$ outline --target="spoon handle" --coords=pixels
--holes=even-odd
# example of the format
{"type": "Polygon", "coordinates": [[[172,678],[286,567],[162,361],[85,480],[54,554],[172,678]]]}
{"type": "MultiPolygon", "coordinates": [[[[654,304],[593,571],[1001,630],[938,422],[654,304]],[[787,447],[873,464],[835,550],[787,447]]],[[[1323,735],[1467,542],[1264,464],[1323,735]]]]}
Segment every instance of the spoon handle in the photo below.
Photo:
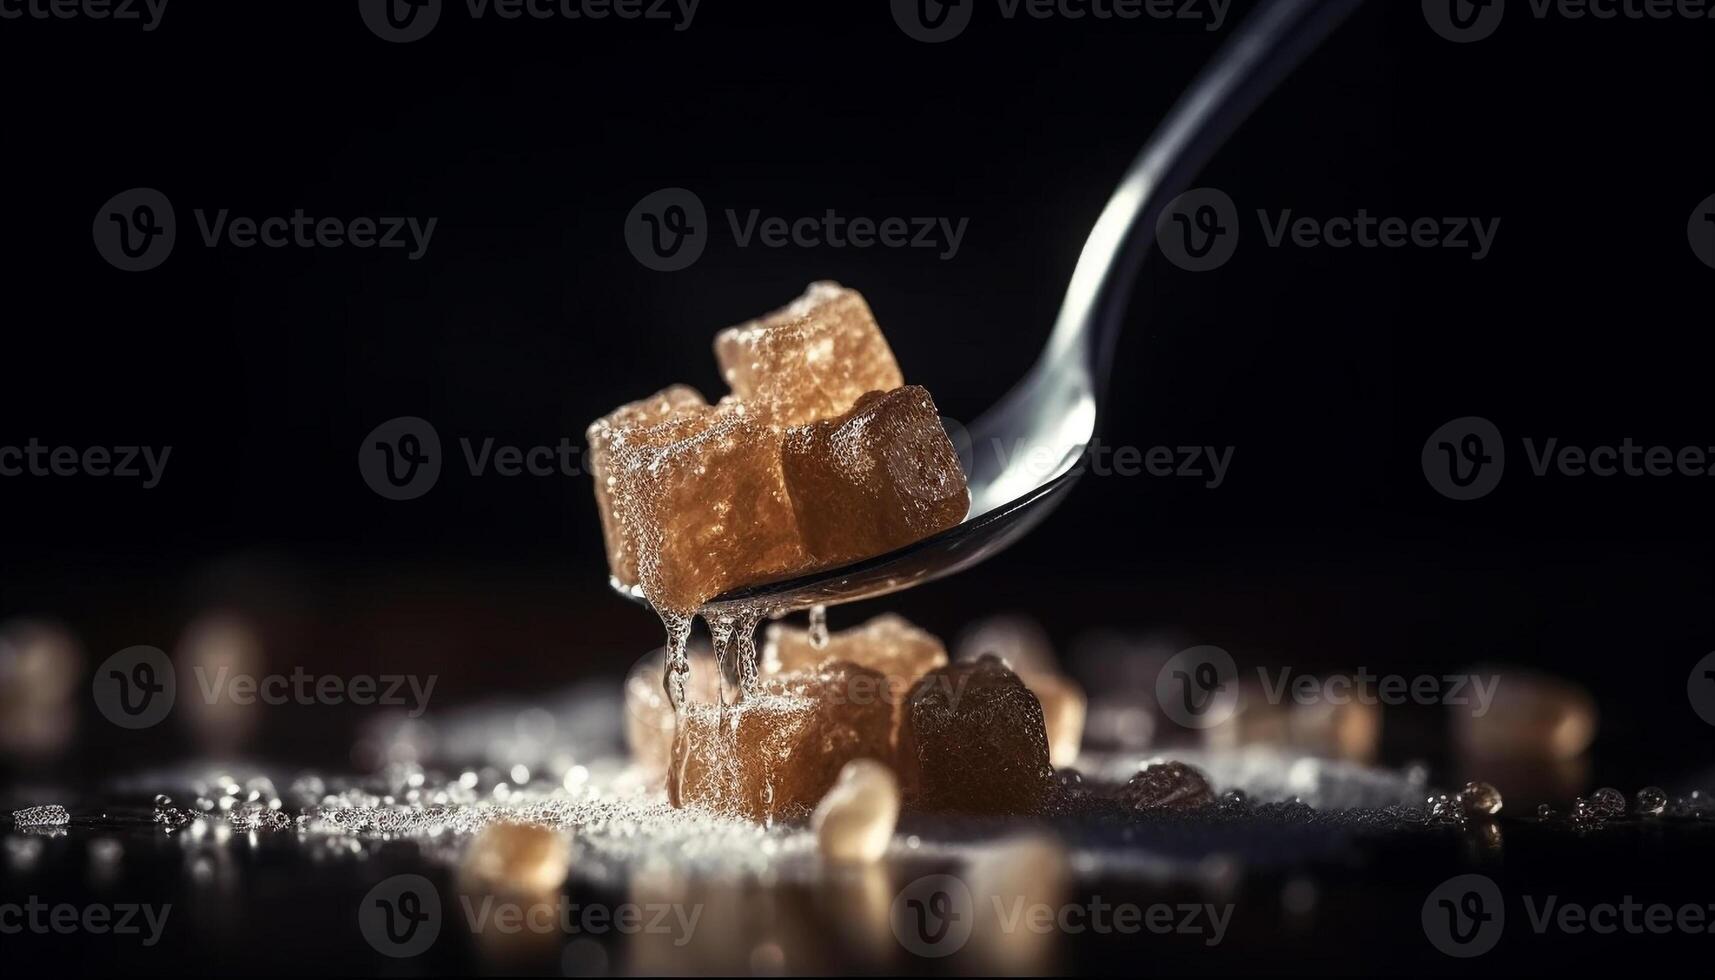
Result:
{"type": "Polygon", "coordinates": [[[1363,0],[1267,0],[1239,26],[1167,115],[1134,162],[1100,216],[1084,246],[1039,369],[1058,372],[1077,367],[1094,390],[1098,406],[1107,388],[1113,352],[1137,270],[1154,239],[1156,224],[1169,203],[1186,188],[1208,160],[1258,104],[1363,0]]]}

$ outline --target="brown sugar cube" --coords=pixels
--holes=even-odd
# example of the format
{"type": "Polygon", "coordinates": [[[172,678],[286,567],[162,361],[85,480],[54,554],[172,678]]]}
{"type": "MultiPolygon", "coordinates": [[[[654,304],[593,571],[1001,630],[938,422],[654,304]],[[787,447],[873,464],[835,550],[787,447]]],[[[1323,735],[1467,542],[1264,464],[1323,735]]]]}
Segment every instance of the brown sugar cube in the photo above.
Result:
{"type": "Polygon", "coordinates": [[[766,823],[785,817],[808,815],[835,783],[843,766],[856,758],[890,760],[891,708],[879,694],[887,682],[877,672],[838,662],[819,669],[767,677],[759,690],[730,705],[689,704],[674,744],[669,783],[670,797],[675,806],[700,806],[766,823]]]}
{"type": "Polygon", "coordinates": [[[782,459],[784,479],[806,552],[819,564],[837,564],[888,552],[962,522],[969,508],[969,493],[964,474],[929,393],[916,385],[866,394],[843,415],[786,430],[782,459]]]}
{"type": "Polygon", "coordinates": [[[909,802],[924,810],[990,814],[1028,814],[1038,811],[1053,782],[1043,716],[1039,702],[1014,673],[993,656],[954,664],[930,672],[917,682],[907,698],[899,738],[899,774],[909,802]]]}
{"type": "Polygon", "coordinates": [[[768,625],[763,652],[763,669],[770,674],[806,670],[833,661],[844,661],[879,672],[886,679],[889,699],[897,713],[912,685],[926,673],[948,663],[946,648],[938,638],[897,615],[889,613],[879,615],[854,628],[829,633],[828,644],[819,650],[812,644],[809,630],[780,623],[768,625]]]}
{"type": "Polygon", "coordinates": [[[715,340],[715,351],[723,374],[734,395],[780,426],[796,425],[842,413],[867,391],[892,389],[904,384],[900,370],[862,295],[831,282],[817,282],[793,303],[764,317],[721,332],[715,340]]]}
{"type": "Polygon", "coordinates": [[[975,660],[985,655],[994,655],[1015,672],[1037,698],[1042,706],[1050,748],[1051,764],[1056,767],[1071,766],[1081,750],[1088,705],[1084,690],[1076,681],[1062,673],[1047,633],[1033,618],[1017,614],[1000,614],[978,621],[962,632],[957,645],[957,658],[962,661],[975,660]]]}
{"type": "Polygon", "coordinates": [[[636,557],[638,578],[645,596],[660,610],[687,615],[713,597],[736,586],[752,584],[802,569],[806,562],[780,470],[780,432],[758,421],[740,405],[727,405],[641,429],[621,430],[609,445],[614,511],[636,557]]]}
{"type": "Polygon", "coordinates": [[[613,499],[616,480],[610,461],[611,445],[620,432],[630,430],[640,433],[661,423],[701,415],[708,409],[707,403],[697,391],[685,385],[672,385],[646,398],[626,404],[592,423],[586,430],[588,457],[611,575],[620,583],[629,587],[638,584],[636,555],[623,526],[616,516],[613,499]]]}

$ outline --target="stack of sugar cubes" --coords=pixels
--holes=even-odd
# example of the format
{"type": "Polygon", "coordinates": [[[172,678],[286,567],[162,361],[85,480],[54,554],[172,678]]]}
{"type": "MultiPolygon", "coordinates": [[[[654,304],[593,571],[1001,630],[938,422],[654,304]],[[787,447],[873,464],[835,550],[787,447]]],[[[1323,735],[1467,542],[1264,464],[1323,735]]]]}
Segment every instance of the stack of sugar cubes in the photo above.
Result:
{"type": "Polygon", "coordinates": [[[732,393],[713,406],[689,386],[675,385],[593,422],[586,435],[612,578],[624,586],[635,587],[663,614],[685,617],[726,590],[884,553],[962,522],[970,505],[966,480],[934,403],[924,388],[905,385],[894,356],[860,293],[822,281],[782,310],[718,334],[714,350],[732,393]]]}

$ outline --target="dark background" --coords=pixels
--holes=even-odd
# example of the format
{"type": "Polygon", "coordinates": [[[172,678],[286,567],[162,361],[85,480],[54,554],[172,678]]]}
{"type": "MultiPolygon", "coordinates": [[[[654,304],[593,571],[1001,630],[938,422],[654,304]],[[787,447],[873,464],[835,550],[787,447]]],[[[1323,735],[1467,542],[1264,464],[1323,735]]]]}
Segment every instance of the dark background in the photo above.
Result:
{"type": "MultiPolygon", "coordinates": [[[[195,612],[236,605],[264,622],[269,662],[324,672],[438,672],[445,705],[617,673],[660,639],[653,616],[610,595],[588,478],[470,478],[454,455],[460,435],[528,446],[572,438],[612,406],[678,380],[719,395],[711,335],[831,277],[867,295],[910,381],[928,386],[947,416],[972,419],[1024,371],[1046,336],[1085,234],[1133,153],[1223,37],[1195,23],[1001,19],[985,4],[964,36],[939,46],[909,40],[883,4],[704,1],[688,32],[658,22],[474,21],[455,3],[426,40],[397,46],[372,37],[349,4],[175,3],[156,32],[92,21],[0,21],[6,184],[0,444],[173,446],[162,485],[90,479],[0,479],[0,616],[55,616],[80,636],[92,663],[133,643],[171,648],[195,612]],[[192,209],[255,215],[439,217],[429,252],[203,248],[192,209]],[[724,209],[783,215],[968,217],[964,247],[951,262],[924,250],[735,247],[724,209]],[[430,419],[450,455],[438,487],[414,502],[383,501],[360,480],[354,457],[365,433],[401,414],[430,419]],[[676,184],[699,194],[717,227],[700,262],[671,275],[644,269],[624,246],[622,221],[645,193],[676,184]],[[179,246],[160,269],[122,274],[91,246],[91,217],[108,197],[137,185],[161,189],[178,208],[179,246]]],[[[980,615],[1010,609],[1039,617],[1063,648],[1088,629],[1176,630],[1253,662],[1439,673],[1483,660],[1535,664],[1593,688],[1605,715],[1599,770],[1627,789],[1676,777],[1706,760],[1709,732],[1685,702],[1687,670],[1715,645],[1707,479],[1531,478],[1518,440],[1712,444],[1710,271],[1687,248],[1686,220],[1715,184],[1707,104],[1715,23],[1535,20],[1516,10],[1493,39],[1461,47],[1432,34],[1415,2],[1372,2],[1272,99],[1209,166],[1203,183],[1228,190],[1254,230],[1257,207],[1315,216],[1501,217],[1495,252],[1481,263],[1457,252],[1267,249],[1253,231],[1224,269],[1195,276],[1152,258],[1139,280],[1102,429],[1110,444],[1235,446],[1233,472],[1214,492],[1189,479],[1089,478],[1040,531],[998,560],[932,588],[833,613],[834,627],[891,608],[946,636],[980,615]],[[1464,414],[1491,418],[1508,438],[1510,473],[1491,497],[1459,504],[1433,493],[1418,464],[1428,433],[1464,414]]],[[[337,760],[352,713],[311,708],[315,722],[271,712],[270,759],[337,760]]],[[[90,774],[175,748],[173,730],[123,737],[92,722],[76,743],[90,774]]]]}
{"type": "MultiPolygon", "coordinates": [[[[617,675],[661,638],[653,616],[610,595],[588,478],[469,478],[455,454],[458,437],[551,446],[619,403],[680,380],[718,396],[712,334],[832,277],[867,294],[910,381],[928,386],[947,416],[971,420],[1025,370],[1046,336],[1084,237],[1126,165],[1194,73],[1232,31],[1158,21],[1002,20],[984,3],[964,36],[939,46],[909,40],[881,3],[703,1],[688,32],[661,23],[471,20],[456,2],[424,41],[387,45],[363,27],[351,3],[172,2],[158,31],[96,21],[0,21],[5,222],[0,223],[0,445],[172,445],[165,482],[0,478],[0,619],[48,616],[70,627],[93,664],[134,643],[171,649],[200,612],[236,607],[258,624],[270,669],[437,675],[436,710],[617,675]],[[301,208],[313,216],[435,215],[438,229],[421,262],[394,251],[202,248],[192,209],[272,217],[301,208]],[[724,209],[777,215],[969,218],[956,259],[921,250],[736,248],[724,209]],[[383,501],[361,481],[354,456],[366,432],[402,414],[431,420],[450,456],[437,488],[411,503],[383,501]],[[678,274],[650,272],[626,250],[621,224],[640,197],[668,185],[695,190],[717,222],[703,259],[678,274]],[[108,266],[91,245],[91,218],[116,192],[157,187],[177,206],[179,245],[161,268],[131,275],[108,266]]],[[[1196,276],[1152,258],[1140,278],[1101,429],[1109,444],[1235,446],[1228,482],[1091,476],[1038,532],[995,561],[935,586],[831,613],[835,628],[892,609],[945,636],[998,610],[1035,615],[1064,652],[1102,628],[1223,645],[1245,663],[1440,674],[1483,661],[1531,665],[1578,679],[1595,693],[1604,718],[1587,786],[1706,785],[1710,732],[1686,703],[1687,671],[1715,646],[1709,479],[1532,478],[1520,442],[1715,444],[1709,302],[1715,277],[1687,248],[1687,217],[1715,188],[1709,101],[1715,23],[1537,20],[1517,1],[1495,38],[1460,47],[1430,32],[1415,1],[1373,0],[1242,129],[1203,177],[1239,202],[1248,236],[1225,268],[1196,276]],[[1456,252],[1266,249],[1254,231],[1255,208],[1316,216],[1501,217],[1497,248],[1483,263],[1456,252]],[[1491,418],[1508,439],[1509,474],[1490,497],[1460,504],[1435,494],[1418,465],[1429,432],[1466,414],[1491,418]]],[[[1322,920],[1307,932],[1269,919],[1222,950],[1091,940],[1068,964],[1085,969],[1368,971],[1407,956],[1410,969],[1471,968],[1428,953],[1412,912],[1426,891],[1460,864],[1460,843],[1396,841],[1365,867],[1321,866],[1322,920]]],[[[184,907],[210,917],[171,934],[168,956],[201,969],[378,969],[348,923],[355,896],[409,855],[307,872],[303,855],[272,838],[222,858],[214,897],[184,907]]],[[[1708,901],[1705,825],[1585,838],[1508,822],[1506,885],[1594,900],[1708,901]]],[[[174,724],[128,734],[102,722],[80,686],[81,723],[64,758],[6,759],[6,799],[210,750],[174,724]]],[[[284,766],[343,766],[362,708],[271,710],[249,742],[212,749],[284,766]]],[[[1482,969],[1637,965],[1641,940],[1539,942],[1518,926],[1482,969]]],[[[143,901],[193,891],[191,853],[144,831],[123,894],[143,901]]],[[[24,949],[43,963],[165,968],[122,947],[57,936],[24,949]]],[[[1388,715],[1384,761],[1440,760],[1437,712],[1388,715]]],[[[83,837],[70,838],[19,884],[72,901],[86,885],[83,837]]],[[[1245,923],[1278,904],[1279,878],[1247,878],[1245,923]]],[[[472,953],[448,939],[434,968],[471,968],[472,953]]],[[[1700,938],[1650,945],[1701,955],[1700,938]]]]}

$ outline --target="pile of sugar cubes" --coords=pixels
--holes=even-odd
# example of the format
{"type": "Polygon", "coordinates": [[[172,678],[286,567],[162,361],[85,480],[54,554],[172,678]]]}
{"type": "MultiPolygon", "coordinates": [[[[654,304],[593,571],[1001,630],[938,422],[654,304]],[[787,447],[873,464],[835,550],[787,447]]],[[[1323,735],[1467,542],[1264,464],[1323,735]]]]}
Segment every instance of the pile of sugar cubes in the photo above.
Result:
{"type": "Polygon", "coordinates": [[[693,681],[679,722],[662,693],[660,652],[640,659],[626,683],[628,739],[636,763],[646,771],[665,776],[675,806],[698,806],[766,823],[809,815],[821,826],[872,826],[849,817],[842,808],[881,809],[890,828],[901,802],[929,811],[1023,815],[1039,811],[1054,785],[1047,717],[1073,716],[1064,703],[1075,697],[1080,731],[1082,695],[1069,680],[1056,677],[1040,699],[1003,661],[989,654],[950,662],[943,641],[894,614],[882,614],[855,628],[830,633],[820,647],[805,628],[775,622],[767,627],[758,690],[733,703],[722,703],[718,686],[719,667],[705,650],[692,651],[693,681]]]}

